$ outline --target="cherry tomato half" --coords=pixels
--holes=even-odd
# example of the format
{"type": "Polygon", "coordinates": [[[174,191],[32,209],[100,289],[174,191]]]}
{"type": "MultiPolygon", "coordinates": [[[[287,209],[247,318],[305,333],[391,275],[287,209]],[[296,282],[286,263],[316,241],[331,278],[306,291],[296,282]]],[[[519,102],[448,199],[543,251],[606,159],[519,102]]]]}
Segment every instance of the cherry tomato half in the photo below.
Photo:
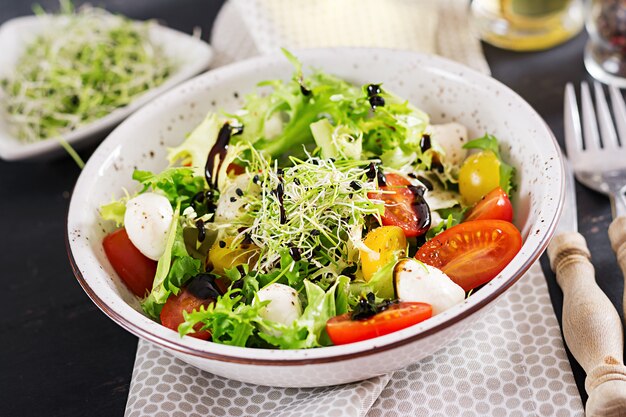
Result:
{"type": "Polygon", "coordinates": [[[156,273],[157,262],[148,258],[139,251],[131,242],[125,229],[122,228],[106,236],[103,240],[103,245],[105,253],[111,264],[116,272],[129,289],[136,295],[143,298],[152,288],[154,277],[156,273]]]}
{"type": "Polygon", "coordinates": [[[402,302],[392,305],[387,309],[369,318],[362,320],[352,320],[349,313],[334,317],[329,320],[326,325],[326,330],[333,344],[338,345],[356,342],[373,338],[397,331],[418,323],[431,317],[432,315],[432,309],[431,305],[425,303],[411,302],[402,302]]]}
{"type": "Polygon", "coordinates": [[[451,279],[466,291],[468,291],[489,281],[502,271],[520,250],[522,243],[521,234],[512,223],[500,220],[476,220],[459,224],[441,233],[421,246],[414,257],[427,264],[438,268],[448,275],[451,279]]]}
{"type": "Polygon", "coordinates": [[[501,187],[496,187],[479,201],[465,216],[465,221],[480,220],[502,220],[511,222],[513,218],[513,207],[507,195],[501,187]]]}
{"type": "MultiPolygon", "coordinates": [[[[191,312],[200,308],[200,306],[207,306],[216,301],[210,298],[206,299],[199,299],[184,287],[178,295],[170,295],[161,312],[160,317],[161,323],[166,327],[178,332],[178,326],[184,322],[183,311],[191,312]]],[[[194,327],[195,332],[188,335],[203,340],[208,340],[211,336],[210,331],[199,331],[203,324],[199,323],[194,327]]]]}
{"type": "Polygon", "coordinates": [[[381,193],[371,192],[367,194],[370,199],[384,200],[385,210],[382,220],[383,225],[388,226],[397,226],[402,228],[407,237],[415,237],[424,234],[428,229],[430,225],[430,218],[426,223],[424,216],[431,216],[428,212],[420,216],[414,207],[415,195],[406,187],[411,184],[409,180],[398,174],[390,173],[385,175],[386,186],[380,186],[380,190],[391,191],[395,193],[381,193]]]}

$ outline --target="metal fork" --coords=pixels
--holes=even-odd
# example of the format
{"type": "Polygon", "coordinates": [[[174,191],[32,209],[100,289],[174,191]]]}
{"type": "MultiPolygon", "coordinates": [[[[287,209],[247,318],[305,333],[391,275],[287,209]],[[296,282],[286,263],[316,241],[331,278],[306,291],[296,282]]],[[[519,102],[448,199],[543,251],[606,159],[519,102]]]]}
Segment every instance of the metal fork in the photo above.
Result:
{"type": "MultiPolygon", "coordinates": [[[[565,139],[566,150],[577,179],[584,185],[609,197],[611,204],[613,220],[609,228],[609,237],[622,271],[626,277],[626,107],[620,91],[615,87],[609,88],[613,113],[613,118],[602,87],[598,82],[594,82],[595,102],[595,111],[588,84],[584,81],[581,86],[582,118],[582,132],[574,88],[571,83],[566,86],[565,113],[565,139]]],[[[626,297],[624,297],[624,306],[626,309],[626,297]]]]}

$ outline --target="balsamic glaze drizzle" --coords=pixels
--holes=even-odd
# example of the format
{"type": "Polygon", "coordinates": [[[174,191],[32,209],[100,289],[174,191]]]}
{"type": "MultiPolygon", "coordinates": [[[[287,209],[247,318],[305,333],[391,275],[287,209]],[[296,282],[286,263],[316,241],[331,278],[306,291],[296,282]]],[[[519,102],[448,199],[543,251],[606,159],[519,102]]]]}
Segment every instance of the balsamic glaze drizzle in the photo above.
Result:
{"type": "Polygon", "coordinates": [[[368,97],[376,96],[377,95],[381,94],[382,91],[379,84],[369,84],[366,89],[368,97]]]}
{"type": "Polygon", "coordinates": [[[278,200],[279,204],[280,224],[285,224],[287,220],[286,219],[286,214],[284,204],[284,186],[283,171],[280,167],[277,171],[277,175],[279,180],[279,184],[274,192],[278,200]]]}
{"type": "Polygon", "coordinates": [[[432,182],[425,177],[423,176],[417,176],[416,179],[420,181],[426,188],[428,191],[432,191],[434,188],[432,182]]]}
{"type": "Polygon", "coordinates": [[[195,223],[195,225],[198,231],[198,235],[197,239],[199,242],[203,242],[205,240],[206,236],[206,230],[204,227],[204,222],[202,219],[198,219],[195,223]]]}
{"type": "Polygon", "coordinates": [[[284,204],[284,186],[282,182],[280,182],[277,186],[275,193],[276,197],[278,198],[280,215],[280,224],[285,224],[286,222],[286,214],[284,204]]]}
{"type": "Polygon", "coordinates": [[[420,140],[420,148],[423,153],[431,148],[431,139],[430,135],[425,133],[426,134],[423,134],[420,140]]]}
{"type": "Polygon", "coordinates": [[[431,222],[431,213],[428,205],[424,197],[425,187],[419,187],[411,185],[406,186],[413,195],[413,201],[411,202],[411,206],[418,219],[418,235],[424,234],[430,228],[431,222]]]}
{"type": "Polygon", "coordinates": [[[231,136],[235,134],[239,134],[243,132],[243,127],[238,127],[234,128],[226,121],[219,131],[216,142],[209,152],[205,167],[205,178],[210,188],[217,189],[217,176],[227,152],[231,136]],[[215,165],[217,156],[220,158],[216,169],[215,165]],[[213,172],[217,173],[213,179],[213,172]]]}
{"type": "Polygon", "coordinates": [[[291,247],[289,250],[290,255],[295,262],[296,260],[296,262],[301,260],[301,251],[299,248],[295,247],[291,247]]]}

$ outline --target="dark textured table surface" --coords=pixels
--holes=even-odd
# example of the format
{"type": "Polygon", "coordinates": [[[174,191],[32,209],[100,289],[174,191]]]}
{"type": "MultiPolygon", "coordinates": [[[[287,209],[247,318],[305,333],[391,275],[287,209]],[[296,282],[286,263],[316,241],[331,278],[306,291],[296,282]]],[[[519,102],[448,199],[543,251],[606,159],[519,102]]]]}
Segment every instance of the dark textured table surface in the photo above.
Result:
{"type": "MultiPolygon", "coordinates": [[[[0,318],[0,416],[123,416],[135,354],[137,339],[103,315],[84,293],[73,276],[67,258],[64,240],[65,218],[71,192],[80,171],[68,156],[44,162],[0,162],[0,261],[3,299],[0,318]]],[[[514,53],[485,46],[485,52],[494,76],[520,94],[541,114],[562,144],[562,99],[565,82],[577,82],[587,78],[582,62],[582,53],[587,35],[582,34],[569,42],[546,52],[514,53]]],[[[621,313],[622,277],[605,233],[611,217],[608,200],[578,185],[579,227],[588,240],[600,285],[621,313]]],[[[100,0],[93,3],[137,19],[156,18],[170,26],[189,33],[195,27],[203,28],[203,38],[208,41],[211,25],[223,1],[209,0],[100,0]]],[[[29,0],[0,0],[0,23],[11,18],[31,13],[29,0]]],[[[544,257],[542,261],[559,321],[562,296],[544,257]]],[[[578,364],[572,360],[575,377],[584,400],[584,375],[578,364]]],[[[56,0],[39,1],[44,7],[57,8],[56,0]]],[[[81,154],[86,159],[94,149],[85,149],[81,154]]]]}

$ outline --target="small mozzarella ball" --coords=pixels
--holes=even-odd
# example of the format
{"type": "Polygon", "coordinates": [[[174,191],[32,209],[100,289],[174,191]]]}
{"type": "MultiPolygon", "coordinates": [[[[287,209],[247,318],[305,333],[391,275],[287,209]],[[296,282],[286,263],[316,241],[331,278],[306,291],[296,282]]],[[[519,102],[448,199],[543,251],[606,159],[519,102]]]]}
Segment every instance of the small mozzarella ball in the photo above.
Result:
{"type": "Polygon", "coordinates": [[[455,122],[437,125],[430,125],[427,129],[432,141],[438,143],[445,153],[443,160],[448,164],[458,166],[463,162],[468,152],[463,146],[467,142],[468,134],[467,127],[455,122]]]}
{"type": "Polygon", "coordinates": [[[129,200],[126,204],[126,210],[124,220],[126,230],[130,240],[137,249],[147,257],[154,260],[158,260],[162,255],[165,249],[169,230],[173,217],[173,210],[171,205],[167,198],[159,194],[147,192],[139,195],[129,200]]]}
{"type": "Polygon", "coordinates": [[[433,315],[438,314],[464,301],[465,297],[465,291],[440,270],[434,267],[422,263],[412,258],[408,258],[398,262],[394,269],[394,277],[397,296],[401,301],[416,302],[423,302],[432,305],[433,315]]]}
{"type": "Polygon", "coordinates": [[[250,195],[253,194],[259,195],[260,191],[260,187],[251,181],[252,174],[241,174],[228,183],[220,195],[215,214],[215,221],[218,223],[227,223],[233,221],[243,214],[250,195]]]}
{"type": "Polygon", "coordinates": [[[257,295],[260,301],[269,301],[271,302],[260,311],[260,315],[265,319],[287,325],[291,325],[302,313],[302,308],[296,291],[289,286],[277,283],[273,283],[258,291],[257,295]]]}

